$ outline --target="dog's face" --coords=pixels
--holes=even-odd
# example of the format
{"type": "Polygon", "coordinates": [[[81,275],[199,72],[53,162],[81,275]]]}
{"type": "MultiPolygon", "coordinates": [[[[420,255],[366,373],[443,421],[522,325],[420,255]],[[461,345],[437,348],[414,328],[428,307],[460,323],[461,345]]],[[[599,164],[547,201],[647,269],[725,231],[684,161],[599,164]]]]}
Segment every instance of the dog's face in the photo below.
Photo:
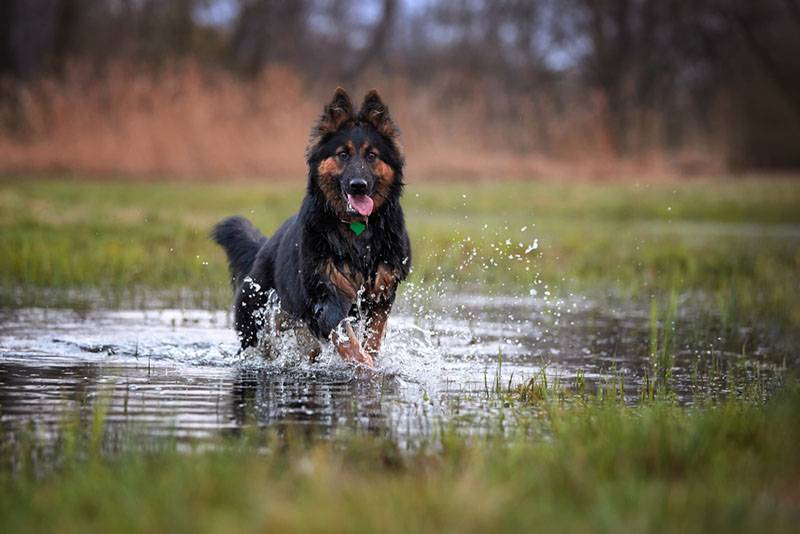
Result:
{"type": "Polygon", "coordinates": [[[377,92],[373,90],[366,95],[360,111],[356,114],[346,93],[338,87],[332,101],[326,106],[320,119],[312,132],[312,139],[308,151],[309,177],[309,193],[320,191],[324,196],[328,205],[344,220],[366,218],[378,210],[388,200],[400,195],[402,188],[402,171],[403,159],[397,140],[398,132],[377,92]]]}

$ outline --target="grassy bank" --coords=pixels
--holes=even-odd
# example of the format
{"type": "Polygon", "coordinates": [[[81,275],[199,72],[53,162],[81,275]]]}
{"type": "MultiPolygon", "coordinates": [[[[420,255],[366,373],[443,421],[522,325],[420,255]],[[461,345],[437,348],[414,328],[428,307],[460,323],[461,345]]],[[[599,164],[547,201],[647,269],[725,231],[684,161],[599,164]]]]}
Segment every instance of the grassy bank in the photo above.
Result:
{"type": "MultiPolygon", "coordinates": [[[[744,325],[757,321],[785,332],[800,329],[800,181],[753,179],[655,184],[558,184],[507,182],[488,184],[410,184],[404,203],[415,252],[412,280],[424,286],[444,285],[449,289],[543,294],[546,289],[557,296],[577,292],[594,296],[612,293],[644,299],[673,290],[702,293],[708,306],[729,324],[744,325]]],[[[231,303],[224,256],[206,237],[211,226],[222,217],[237,213],[247,215],[268,234],[299,206],[303,184],[133,184],[5,178],[0,184],[0,306],[57,305],[151,306],[154,295],[165,304],[225,308],[231,303]]]]}
{"type": "Polygon", "coordinates": [[[5,532],[212,532],[241,531],[458,532],[559,530],[569,532],[752,532],[794,532],[800,515],[800,388],[793,383],[766,405],[739,400],[692,409],[679,408],[664,400],[628,407],[591,398],[566,403],[546,398],[531,406],[519,398],[508,400],[506,409],[522,417],[516,436],[468,438],[443,429],[437,447],[423,446],[401,451],[391,440],[375,436],[347,436],[322,444],[253,435],[209,449],[179,452],[170,442],[146,445],[130,440],[111,448],[103,445],[101,417],[84,433],[68,427],[54,450],[42,448],[36,439],[17,441],[3,450],[0,477],[0,528],[5,532]]]}
{"type": "MultiPolygon", "coordinates": [[[[642,185],[500,183],[496,184],[411,184],[405,204],[415,250],[414,283],[422,287],[518,293],[612,295],[641,299],[652,326],[648,349],[659,389],[632,407],[618,403],[616,390],[604,397],[582,393],[579,374],[572,395],[553,394],[540,382],[509,390],[499,378],[483,400],[502,428],[470,437],[447,421],[431,441],[408,445],[385,432],[340,435],[324,441],[245,428],[243,437],[185,448],[185,443],[124,433],[105,424],[102,398],[94,399],[93,411],[65,422],[54,441],[17,428],[0,427],[0,531],[118,532],[123,531],[221,532],[226,531],[528,531],[540,529],[585,532],[793,531],[800,520],[800,387],[793,381],[771,400],[757,379],[737,389],[735,371],[697,378],[720,387],[720,395],[694,396],[694,406],[677,407],[669,394],[669,377],[681,339],[736,339],[752,325],[771,335],[766,346],[794,356],[800,321],[800,182],[771,180],[642,185]],[[706,309],[716,320],[686,324],[674,320],[683,306],[706,309]]],[[[206,239],[209,228],[227,214],[244,213],[268,233],[297,208],[302,188],[282,185],[136,184],[7,179],[0,183],[0,307],[39,305],[153,306],[154,295],[165,305],[229,306],[230,294],[223,254],[206,239]]],[[[746,372],[753,346],[741,347],[741,364],[746,372]]]]}

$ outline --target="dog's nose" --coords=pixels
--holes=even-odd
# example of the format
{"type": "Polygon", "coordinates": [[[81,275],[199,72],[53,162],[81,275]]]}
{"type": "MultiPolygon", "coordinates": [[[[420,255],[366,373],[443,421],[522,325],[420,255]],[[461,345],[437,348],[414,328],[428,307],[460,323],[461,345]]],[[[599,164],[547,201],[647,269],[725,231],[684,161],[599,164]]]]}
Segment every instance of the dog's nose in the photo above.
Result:
{"type": "Polygon", "coordinates": [[[366,180],[359,178],[355,178],[357,179],[352,179],[349,183],[350,192],[353,194],[366,194],[367,192],[368,185],[366,180]]]}

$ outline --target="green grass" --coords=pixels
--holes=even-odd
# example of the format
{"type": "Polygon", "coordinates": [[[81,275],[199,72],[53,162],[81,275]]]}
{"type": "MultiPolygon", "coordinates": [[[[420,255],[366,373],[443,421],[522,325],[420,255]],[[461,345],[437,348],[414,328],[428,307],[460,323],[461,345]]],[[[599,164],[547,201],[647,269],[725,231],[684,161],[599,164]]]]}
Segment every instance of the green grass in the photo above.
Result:
{"type": "MultiPolygon", "coordinates": [[[[706,307],[731,328],[759,324],[783,337],[800,328],[800,180],[751,179],[655,184],[562,184],[507,182],[476,184],[410,183],[404,202],[414,249],[414,269],[411,280],[420,285],[481,292],[528,293],[532,288],[542,295],[546,290],[557,296],[575,292],[601,298],[611,294],[648,302],[652,296],[692,293],[705,299],[706,307]],[[534,242],[540,246],[525,253],[534,242]]],[[[206,238],[212,225],[226,215],[245,214],[268,234],[298,208],[304,184],[208,184],[93,182],[70,180],[6,178],[0,182],[0,307],[32,305],[87,306],[152,306],[154,298],[163,304],[224,308],[232,301],[223,252],[206,238]]]]}
{"type": "MultiPolygon", "coordinates": [[[[745,377],[748,347],[742,347],[742,369],[697,368],[699,393],[709,384],[741,395],[695,395],[694,407],[677,407],[668,392],[677,343],[695,330],[705,340],[721,327],[731,332],[753,325],[769,335],[769,348],[784,347],[783,355],[796,356],[800,316],[800,183],[786,179],[639,185],[511,183],[483,184],[411,184],[404,202],[415,252],[413,283],[439,290],[580,293],[592,296],[637,299],[650,314],[649,346],[644,342],[652,375],[635,407],[620,403],[622,382],[613,381],[590,394],[580,372],[569,394],[542,374],[512,389],[500,374],[484,393],[499,421],[514,420],[511,432],[490,429],[485,437],[467,436],[447,422],[434,439],[401,448],[392,435],[344,434],[323,442],[247,429],[244,437],[186,448],[170,440],[123,433],[106,426],[102,398],[90,413],[65,421],[54,441],[0,426],[0,532],[111,532],[124,531],[216,532],[239,531],[537,531],[592,532],[795,531],[800,515],[800,387],[792,381],[765,405],[766,387],[755,379],[736,389],[738,372],[745,377]],[[684,305],[704,308],[716,319],[675,330],[684,305]],[[524,253],[536,238],[540,247],[524,253]]],[[[188,305],[221,308],[231,304],[224,255],[206,239],[211,225],[228,214],[246,214],[267,233],[298,208],[303,185],[133,183],[6,179],[0,182],[0,307],[38,305],[75,306],[121,306],[188,305]]]]}
{"type": "Polygon", "coordinates": [[[180,452],[174,442],[116,441],[116,447],[103,447],[97,437],[97,423],[84,433],[67,427],[53,449],[35,438],[6,442],[0,479],[0,529],[4,532],[246,532],[253,531],[414,532],[557,531],[574,532],[795,532],[800,513],[800,387],[794,382],[766,405],[742,399],[687,410],[659,399],[631,407],[591,398],[566,402],[552,398],[508,397],[505,410],[519,418],[516,433],[470,438],[446,427],[433,442],[402,450],[390,439],[367,435],[343,436],[325,443],[253,434],[235,441],[220,442],[215,448],[180,452]]]}
{"type": "MultiPolygon", "coordinates": [[[[719,287],[733,282],[729,278],[769,277],[799,267],[800,181],[746,181],[651,185],[548,184],[505,182],[494,184],[410,185],[404,202],[415,251],[415,277],[416,281],[451,280],[455,283],[528,286],[539,276],[551,285],[592,285],[599,281],[635,289],[679,283],[686,287],[719,287]],[[538,237],[540,248],[525,255],[524,250],[538,237]],[[498,264],[484,270],[482,258],[495,258],[498,264]],[[472,247],[476,249],[478,260],[467,262],[472,247]],[[508,259],[508,254],[520,254],[525,259],[508,259]]],[[[18,285],[53,288],[90,287],[172,289],[179,287],[209,291],[227,287],[223,254],[206,239],[210,227],[222,217],[236,213],[247,215],[267,234],[298,208],[303,184],[257,185],[136,184],[20,179],[0,183],[0,280],[6,287],[18,285]]]]}

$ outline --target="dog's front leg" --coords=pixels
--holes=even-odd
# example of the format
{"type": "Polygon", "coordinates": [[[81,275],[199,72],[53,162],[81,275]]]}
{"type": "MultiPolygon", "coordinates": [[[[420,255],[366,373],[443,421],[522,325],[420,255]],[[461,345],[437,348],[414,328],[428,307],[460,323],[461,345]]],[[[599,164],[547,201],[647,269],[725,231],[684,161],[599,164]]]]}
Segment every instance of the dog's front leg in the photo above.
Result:
{"type": "Polygon", "coordinates": [[[369,296],[367,322],[367,333],[365,343],[366,352],[373,358],[377,357],[385,332],[386,325],[396,294],[396,290],[398,283],[398,272],[387,265],[383,264],[378,268],[369,291],[369,296]]]}
{"type": "Polygon", "coordinates": [[[324,289],[324,300],[315,306],[314,315],[318,333],[327,338],[333,343],[343,360],[374,366],[373,358],[364,351],[349,321],[348,314],[358,294],[357,283],[353,281],[353,277],[341,272],[331,261],[327,262],[320,278],[321,283],[316,286],[324,289]]]}
{"type": "Polygon", "coordinates": [[[366,326],[367,330],[365,344],[365,352],[374,359],[378,355],[385,332],[391,305],[376,307],[369,310],[366,326]]]}
{"type": "Polygon", "coordinates": [[[351,304],[347,299],[339,295],[332,295],[327,299],[314,307],[314,326],[312,330],[320,337],[329,339],[333,343],[343,360],[361,363],[370,366],[374,365],[373,359],[363,349],[349,321],[348,314],[351,304]]]}
{"type": "Polygon", "coordinates": [[[374,361],[371,355],[363,350],[350,322],[346,318],[340,327],[331,332],[331,340],[334,344],[339,354],[344,361],[351,361],[369,366],[374,368],[374,361]]]}

